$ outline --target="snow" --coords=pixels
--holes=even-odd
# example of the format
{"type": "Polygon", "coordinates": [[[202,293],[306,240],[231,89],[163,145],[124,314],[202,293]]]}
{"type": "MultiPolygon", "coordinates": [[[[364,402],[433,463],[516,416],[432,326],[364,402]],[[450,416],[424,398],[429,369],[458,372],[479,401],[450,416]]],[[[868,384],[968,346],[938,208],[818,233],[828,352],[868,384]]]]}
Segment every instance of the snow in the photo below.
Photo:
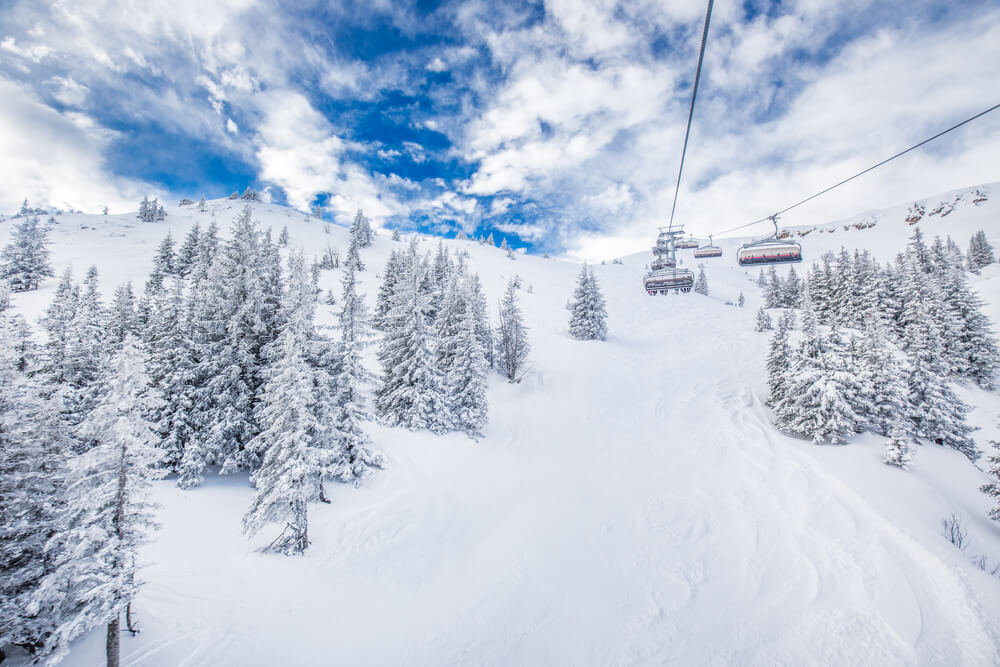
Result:
{"type": "MultiPolygon", "coordinates": [[[[301,557],[257,553],[268,537],[247,541],[239,523],[253,495],[245,475],[219,477],[210,470],[203,487],[182,491],[169,479],[153,484],[162,528],[144,549],[143,587],[134,605],[142,633],[122,638],[122,663],[128,665],[354,664],[934,664],[983,665],[1000,663],[1000,581],[970,563],[977,554],[1000,563],[1000,526],[985,516],[991,502],[977,487],[988,479],[959,452],[932,446],[916,448],[909,472],[881,464],[883,438],[864,434],[844,446],[818,446],[779,434],[764,404],[767,334],[754,333],[758,267],[737,268],[734,251],[746,239],[724,239],[722,258],[704,260],[711,297],[692,294],[649,297],[641,284],[648,253],[593,267],[608,302],[608,341],[577,341],[568,336],[568,302],[580,265],[505,252],[469,241],[446,241],[450,249],[467,249],[494,311],[509,277],[521,275],[520,303],[529,332],[532,370],[519,385],[491,376],[489,422],[480,441],[368,424],[375,445],[387,454],[386,466],[360,487],[328,486],[333,504],[310,506],[310,549],[301,557]],[[942,537],[940,522],[956,511],[969,531],[970,547],[962,553],[942,537]],[[742,291],[746,307],[726,306],[742,291]]],[[[105,295],[129,278],[140,291],[158,244],[169,228],[179,241],[196,219],[205,227],[214,214],[223,236],[243,201],[209,201],[209,213],[169,206],[166,222],[141,223],[132,216],[60,215],[51,237],[56,276],[71,263],[78,279],[96,262],[105,295]]],[[[883,262],[902,249],[913,228],[903,221],[909,203],[856,218],[878,220],[873,228],[845,231],[841,221],[802,238],[805,269],[823,251],[867,246],[883,262]]],[[[986,203],[960,202],[951,215],[927,217],[919,223],[927,238],[950,232],[964,250],[973,231],[982,228],[1000,249],[1000,187],[989,185],[986,203]]],[[[278,233],[287,223],[291,247],[319,255],[329,242],[346,252],[348,231],[272,204],[254,203],[255,218],[278,233]]],[[[960,386],[960,397],[976,406],[970,418],[980,447],[997,437],[998,394],[960,386]]],[[[357,276],[372,306],[381,270],[395,244],[383,230],[361,254],[368,269],[357,276]]],[[[995,324],[1000,320],[1000,268],[995,264],[973,279],[995,324]]],[[[103,660],[104,631],[101,627],[74,645],[65,665],[91,665],[103,660]]],[[[50,300],[57,281],[49,279],[38,292],[14,294],[13,305],[34,322],[50,300]]],[[[339,293],[341,270],[323,271],[320,287],[339,293]]],[[[336,308],[320,306],[319,320],[332,324],[336,308]]],[[[927,199],[928,211],[955,196],[948,193],[927,199]]],[[[680,252],[686,267],[697,266],[689,250],[680,252]]],[[[438,239],[426,238],[420,248],[434,252],[438,239]]],[[[0,244],[11,223],[0,220],[0,244]]],[[[365,362],[377,371],[371,348],[365,362]]]]}

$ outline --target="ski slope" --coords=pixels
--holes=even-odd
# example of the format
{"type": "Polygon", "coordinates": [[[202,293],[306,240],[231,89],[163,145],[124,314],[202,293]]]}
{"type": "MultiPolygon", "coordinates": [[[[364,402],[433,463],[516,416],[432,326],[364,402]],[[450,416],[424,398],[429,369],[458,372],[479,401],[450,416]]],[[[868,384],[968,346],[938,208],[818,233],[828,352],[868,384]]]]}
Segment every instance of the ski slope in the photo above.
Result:
{"type": "MultiPolygon", "coordinates": [[[[524,280],[520,294],[533,348],[531,373],[517,386],[492,378],[490,423],[481,441],[369,425],[390,462],[362,488],[335,485],[332,505],[310,507],[312,546],[302,558],[256,553],[268,536],[250,542],[240,534],[240,519],[253,495],[245,476],[209,477],[201,488],[183,492],[167,480],[156,485],[162,528],[145,551],[144,586],[135,604],[142,633],[121,639],[123,665],[354,665],[913,664],[992,665],[1000,663],[1000,580],[971,565],[975,554],[1000,563],[1000,525],[985,518],[990,502],[977,488],[987,477],[959,453],[928,445],[917,450],[910,472],[880,464],[882,439],[865,434],[845,446],[817,446],[776,433],[763,402],[767,337],[752,330],[760,295],[749,273],[734,265],[738,240],[721,240],[725,257],[705,261],[711,295],[647,296],[640,285],[648,253],[594,268],[607,297],[610,335],[605,343],[574,341],[566,333],[566,303],[580,268],[574,263],[520,255],[512,262],[501,251],[468,241],[446,241],[451,249],[467,249],[493,303],[514,273],[524,280]],[[970,547],[961,553],[941,536],[940,521],[956,511],[969,530],[970,547]],[[744,292],[746,308],[726,306],[744,292]]],[[[209,214],[173,207],[165,223],[140,223],[130,216],[61,215],[52,235],[56,272],[71,263],[78,278],[95,262],[108,295],[118,281],[132,279],[140,291],[155,247],[168,228],[179,242],[193,221],[215,218],[224,230],[242,202],[211,201],[209,214]]],[[[806,235],[800,274],[825,249],[868,247],[883,261],[902,249],[910,232],[903,206],[873,213],[877,226],[806,235]]],[[[329,242],[346,251],[347,232],[280,207],[255,203],[256,218],[277,233],[287,223],[292,245],[318,255],[329,242]]],[[[1000,187],[993,187],[988,203],[959,206],[949,217],[918,222],[927,235],[950,233],[964,249],[972,232],[983,227],[999,248],[1000,187]]],[[[997,436],[998,394],[964,387],[980,447],[997,436]]],[[[361,255],[369,270],[359,276],[372,304],[381,268],[394,244],[385,232],[361,255]]],[[[104,629],[77,641],[65,665],[91,665],[103,662],[104,629]]],[[[51,279],[36,293],[14,295],[15,308],[33,320],[45,308],[56,285],[51,279]]],[[[998,321],[1000,267],[993,265],[974,281],[998,321]]],[[[339,271],[326,271],[320,287],[339,293],[339,271]]],[[[421,247],[433,251],[438,239],[427,238],[421,247]]],[[[0,241],[10,223],[0,220],[0,241]]]]}

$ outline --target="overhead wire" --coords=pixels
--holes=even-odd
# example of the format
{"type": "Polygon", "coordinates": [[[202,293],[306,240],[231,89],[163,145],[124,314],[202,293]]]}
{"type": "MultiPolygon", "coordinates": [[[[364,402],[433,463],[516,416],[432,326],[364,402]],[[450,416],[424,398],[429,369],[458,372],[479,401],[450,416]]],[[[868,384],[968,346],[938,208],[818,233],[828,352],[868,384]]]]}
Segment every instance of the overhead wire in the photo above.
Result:
{"type": "Polygon", "coordinates": [[[706,47],[707,39],[714,0],[708,0],[707,8],[695,78],[692,93],[686,129],[678,173],[668,229],[672,229],[673,222],[686,153],[692,122],[695,105],[706,47]]]}
{"type": "Polygon", "coordinates": [[[747,223],[721,231],[714,232],[714,235],[720,235],[735,231],[771,220],[775,220],[779,216],[863,175],[914,150],[987,114],[1000,108],[1000,104],[996,104],[910,147],[822,190],[791,205],[769,216],[747,223]]]}

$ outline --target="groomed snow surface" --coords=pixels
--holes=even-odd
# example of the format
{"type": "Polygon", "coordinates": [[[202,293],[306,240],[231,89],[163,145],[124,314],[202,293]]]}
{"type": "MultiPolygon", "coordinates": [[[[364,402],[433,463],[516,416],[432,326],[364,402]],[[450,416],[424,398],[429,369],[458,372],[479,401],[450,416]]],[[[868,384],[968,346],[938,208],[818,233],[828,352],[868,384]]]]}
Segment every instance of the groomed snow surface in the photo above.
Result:
{"type": "MultiPolygon", "coordinates": [[[[533,372],[515,386],[494,375],[490,389],[490,422],[481,441],[369,425],[375,442],[388,455],[388,466],[360,489],[335,484],[332,504],[310,506],[310,548],[304,556],[263,555],[254,550],[274,537],[246,540],[239,524],[253,493],[245,476],[208,476],[203,487],[183,492],[168,479],[155,486],[162,527],[145,551],[144,586],[134,606],[142,633],[121,638],[124,665],[607,665],[664,664],[1000,665],[1000,581],[971,564],[975,555],[1000,564],[1000,525],[985,516],[991,502],[977,488],[988,478],[959,453],[928,445],[917,449],[910,472],[881,464],[882,438],[864,434],[845,446],[817,446],[778,434],[764,403],[766,334],[754,333],[757,267],[746,272],[735,265],[736,241],[723,242],[724,258],[704,260],[711,293],[648,297],[640,286],[647,253],[595,268],[608,302],[610,336],[606,342],[579,342],[568,337],[566,307],[579,267],[572,263],[518,255],[516,260],[471,241],[446,241],[450,249],[467,249],[494,306],[510,276],[522,276],[521,298],[531,338],[533,372]],[[963,553],[941,536],[941,520],[954,512],[962,518],[971,543],[963,553]],[[724,305],[744,292],[746,308],[724,305]]],[[[206,225],[213,214],[172,207],[165,223],[140,223],[132,216],[59,215],[52,236],[57,275],[70,262],[78,279],[96,262],[106,291],[128,278],[141,290],[154,249],[169,228],[178,242],[196,218],[206,225]]],[[[876,227],[804,236],[801,274],[826,249],[868,247],[884,261],[903,248],[912,228],[904,222],[906,205],[875,213],[876,227]]],[[[964,250],[973,231],[982,228],[999,248],[1000,187],[992,187],[989,201],[976,206],[964,200],[948,218],[928,217],[918,223],[928,237],[950,232],[964,250]]],[[[255,218],[276,233],[287,223],[292,245],[319,255],[328,242],[346,251],[346,231],[273,205],[255,204],[255,218]]],[[[1000,395],[964,387],[981,449],[996,437],[1000,395]]],[[[359,276],[371,305],[392,242],[384,232],[361,255],[369,270],[359,276]]],[[[101,627],[74,645],[65,665],[102,664],[105,632],[101,627]]],[[[995,264],[974,280],[995,322],[1000,314],[1000,267],[995,264]]],[[[36,293],[14,295],[18,310],[34,320],[51,298],[55,279],[36,293]]],[[[210,202],[223,234],[242,202],[210,202]]],[[[340,271],[325,271],[320,286],[338,291],[340,271]]],[[[680,253],[686,266],[696,267],[691,250],[680,253]]],[[[426,238],[421,247],[434,250],[438,239],[426,238]]]]}

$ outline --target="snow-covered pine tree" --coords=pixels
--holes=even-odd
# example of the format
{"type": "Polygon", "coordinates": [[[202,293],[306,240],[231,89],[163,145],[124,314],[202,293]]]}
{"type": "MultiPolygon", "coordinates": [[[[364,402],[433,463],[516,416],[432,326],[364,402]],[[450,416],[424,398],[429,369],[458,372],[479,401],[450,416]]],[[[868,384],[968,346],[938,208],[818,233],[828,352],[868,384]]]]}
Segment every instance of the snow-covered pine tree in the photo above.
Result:
{"type": "Polygon", "coordinates": [[[204,194],[203,194],[198,204],[197,209],[200,212],[205,212],[207,209],[207,204],[206,199],[204,194]]]}
{"type": "Polygon", "coordinates": [[[790,332],[794,326],[794,316],[793,311],[787,311],[779,317],[777,326],[770,340],[766,366],[768,374],[768,385],[769,391],[767,404],[774,407],[784,400],[787,392],[786,383],[791,363],[791,356],[792,352],[789,341],[790,332]]]}
{"type": "Polygon", "coordinates": [[[790,267],[787,275],[780,285],[780,300],[782,307],[789,308],[798,308],[802,282],[795,270],[794,266],[790,267]]]}
{"type": "Polygon", "coordinates": [[[161,455],[154,445],[156,438],[145,416],[159,401],[149,389],[142,354],[135,339],[130,335],[112,361],[97,404],[80,426],[81,437],[96,444],[70,462],[66,491],[66,508],[61,529],[47,544],[54,557],[53,569],[43,580],[31,610],[39,614],[57,614],[57,627],[46,646],[56,660],[66,653],[70,640],[101,624],[107,624],[107,664],[118,665],[121,612],[128,612],[140,585],[136,578],[138,551],[155,525],[148,496],[149,483],[161,475],[157,465],[161,455]],[[73,607],[69,613],[59,614],[68,599],[73,607]]]}
{"type": "Polygon", "coordinates": [[[494,236],[492,232],[491,231],[484,242],[492,247],[496,247],[496,242],[495,244],[494,236]]]}
{"type": "Polygon", "coordinates": [[[394,229],[391,236],[391,240],[395,242],[401,242],[401,237],[400,233],[398,229],[394,229]]]}
{"type": "Polygon", "coordinates": [[[283,226],[283,227],[279,235],[278,242],[278,247],[287,247],[289,240],[289,234],[287,224],[283,226]]]}
{"type": "Polygon", "coordinates": [[[109,308],[106,330],[106,340],[111,350],[117,351],[129,335],[139,337],[143,331],[137,309],[137,301],[131,283],[127,282],[117,286],[113,295],[112,302],[109,308]]]}
{"type": "Polygon", "coordinates": [[[909,452],[909,446],[906,440],[904,431],[898,428],[893,430],[889,439],[885,443],[883,455],[883,463],[905,469],[909,467],[911,460],[911,456],[909,452]]]}
{"type": "Polygon", "coordinates": [[[527,370],[527,358],[530,348],[527,334],[528,330],[524,324],[516,291],[515,283],[512,279],[508,284],[500,304],[496,341],[496,363],[501,373],[511,382],[520,382],[527,370]]]}
{"type": "Polygon", "coordinates": [[[412,244],[405,258],[392,300],[392,305],[386,319],[385,333],[378,355],[383,368],[383,376],[375,398],[375,414],[387,424],[415,429],[427,429],[439,434],[447,429],[447,407],[441,375],[434,363],[434,351],[436,344],[425,314],[429,306],[430,296],[421,288],[426,278],[427,269],[417,254],[416,245],[412,244]]]}
{"type": "Polygon", "coordinates": [[[342,481],[358,485],[376,469],[384,467],[384,455],[372,445],[371,437],[361,428],[363,423],[371,420],[366,401],[361,389],[362,385],[370,384],[374,379],[362,364],[361,352],[368,343],[368,318],[363,295],[357,294],[355,273],[351,268],[347,268],[342,279],[342,306],[339,316],[340,342],[336,349],[337,363],[336,373],[332,380],[332,426],[336,444],[336,458],[332,470],[333,474],[342,481]]]}
{"type": "Polygon", "coordinates": [[[770,331],[773,327],[772,319],[765,309],[762,307],[758,309],[756,316],[756,331],[759,332],[770,331]]]}
{"type": "Polygon", "coordinates": [[[483,290],[478,273],[473,273],[468,277],[469,299],[469,306],[473,314],[475,322],[476,335],[482,346],[489,369],[493,367],[495,350],[493,331],[490,324],[488,302],[483,290]]]}
{"type": "Polygon", "coordinates": [[[700,264],[698,274],[694,284],[694,290],[696,293],[708,296],[709,292],[707,277],[705,273],[704,266],[700,264]]]}
{"type": "Polygon", "coordinates": [[[801,342],[791,358],[791,363],[784,384],[785,396],[775,406],[779,428],[787,432],[809,438],[815,443],[830,442],[838,445],[849,434],[857,431],[864,419],[854,410],[859,382],[845,359],[836,332],[827,338],[821,332],[812,308],[808,290],[802,293],[803,324],[801,342]]]}
{"type": "Polygon", "coordinates": [[[447,308],[450,315],[439,317],[439,321],[453,322],[455,326],[440,327],[440,347],[449,352],[443,367],[450,419],[452,428],[463,432],[472,438],[479,438],[488,419],[487,376],[487,362],[483,345],[477,334],[477,316],[473,306],[469,280],[466,274],[461,280],[455,279],[448,290],[454,294],[446,298],[446,304],[453,303],[454,307],[447,308]]]}
{"type": "Polygon", "coordinates": [[[267,370],[257,411],[262,430],[246,445],[248,454],[262,462],[250,478],[257,491],[243,519],[243,531],[251,537],[268,524],[284,524],[284,530],[264,549],[290,555],[303,552],[308,546],[308,502],[320,498],[322,469],[318,452],[312,445],[320,428],[316,416],[315,371],[306,357],[314,332],[315,293],[301,253],[290,257],[288,286],[285,301],[285,318],[277,338],[266,350],[273,362],[267,370]]]}
{"type": "Polygon", "coordinates": [[[989,510],[988,515],[993,520],[1000,521],[1000,441],[990,441],[993,451],[987,458],[988,467],[986,474],[991,478],[990,482],[981,486],[980,490],[995,500],[995,506],[989,510]]]}
{"type": "Polygon", "coordinates": [[[370,221],[364,216],[363,211],[359,208],[352,223],[350,230],[351,235],[359,248],[363,248],[371,246],[373,241],[373,231],[370,225],[370,221]]]}
{"type": "Polygon", "coordinates": [[[384,331],[387,324],[386,319],[392,306],[394,295],[401,276],[404,270],[404,256],[400,251],[392,250],[382,273],[382,281],[376,299],[376,304],[373,319],[373,324],[376,328],[384,331]]]}
{"type": "Polygon", "coordinates": [[[345,261],[345,267],[357,272],[364,271],[366,268],[360,257],[359,250],[359,243],[356,236],[352,235],[345,261]]]}
{"type": "Polygon", "coordinates": [[[169,230],[167,234],[162,240],[153,259],[154,270],[158,270],[163,276],[172,276],[176,273],[175,260],[174,241],[169,230]]]}
{"type": "Polygon", "coordinates": [[[592,269],[584,264],[578,278],[578,282],[569,305],[570,314],[569,327],[570,335],[579,340],[605,340],[607,336],[607,319],[606,304],[592,269]]]}
{"type": "Polygon", "coordinates": [[[37,216],[23,217],[13,225],[9,242],[0,254],[0,279],[4,279],[11,288],[18,291],[37,289],[43,280],[54,275],[49,259],[51,254],[48,248],[48,240],[47,229],[40,225],[37,216]]]}
{"type": "Polygon", "coordinates": [[[760,267],[759,274],[756,283],[759,288],[764,289],[768,283],[764,273],[763,267],[760,267]]]}
{"type": "Polygon", "coordinates": [[[69,449],[68,433],[55,401],[43,398],[43,385],[24,374],[18,349],[19,328],[23,321],[0,315],[0,459],[0,617],[0,647],[10,644],[18,644],[34,650],[43,649],[48,636],[54,631],[56,617],[33,610],[32,601],[42,580],[50,571],[53,558],[45,549],[46,542],[61,528],[61,518],[65,455],[69,449]]]}
{"type": "Polygon", "coordinates": [[[154,312],[152,320],[148,369],[151,384],[164,400],[151,416],[163,455],[162,464],[178,475],[178,487],[190,488],[200,483],[205,456],[197,437],[198,428],[195,419],[196,360],[194,354],[187,303],[184,292],[184,281],[175,280],[169,295],[154,312]]]}
{"type": "Polygon", "coordinates": [[[948,311],[947,322],[953,323],[953,332],[945,344],[945,351],[951,372],[974,379],[981,387],[988,390],[994,387],[996,369],[1000,364],[1000,349],[992,333],[991,323],[982,310],[983,302],[969,286],[964,269],[957,262],[957,257],[950,261],[942,262],[938,267],[937,277],[940,283],[940,292],[943,298],[940,304],[948,311]]]}
{"type": "Polygon", "coordinates": [[[186,235],[178,251],[174,260],[174,269],[179,276],[183,277],[187,276],[196,260],[201,232],[199,223],[196,221],[186,235]]]}
{"type": "Polygon", "coordinates": [[[192,295],[196,303],[195,317],[196,355],[199,361],[197,372],[202,381],[196,400],[197,420],[204,430],[200,435],[206,445],[207,463],[221,464],[224,472],[256,468],[260,461],[246,451],[246,445],[259,431],[254,411],[266,361],[263,350],[275,337],[273,306],[266,275],[269,259],[262,235],[252,217],[252,211],[247,205],[234,221],[231,238],[218,253],[205,280],[205,289],[195,290],[192,295]]]}
{"type": "Polygon", "coordinates": [[[151,207],[151,203],[148,198],[148,196],[144,196],[143,200],[140,203],[137,217],[140,221],[149,222],[153,220],[155,216],[155,211],[151,213],[150,211],[151,207]]]}
{"type": "Polygon", "coordinates": [[[55,385],[59,385],[67,381],[71,374],[68,353],[71,343],[71,326],[79,301],[79,290],[73,283],[72,271],[68,266],[61,277],[52,300],[41,319],[41,324],[46,333],[43,351],[43,368],[49,382],[55,385]]]}
{"type": "Polygon", "coordinates": [[[745,305],[745,297],[742,291],[740,291],[740,292],[737,299],[736,304],[739,308],[743,308],[745,305]]]}
{"type": "Polygon", "coordinates": [[[773,266],[768,267],[766,286],[764,288],[764,300],[766,308],[777,308],[782,307],[783,302],[782,295],[782,287],[781,282],[773,266]]]}
{"type": "Polygon", "coordinates": [[[970,241],[967,259],[969,269],[977,272],[984,267],[996,262],[994,251],[983,230],[979,230],[973,234],[970,241]]]}
{"type": "Polygon", "coordinates": [[[870,408],[866,410],[864,416],[869,427],[889,438],[895,429],[903,428],[904,434],[908,425],[905,418],[908,405],[907,389],[903,381],[906,374],[896,357],[897,352],[890,342],[884,326],[876,319],[870,319],[866,325],[858,347],[858,374],[870,401],[870,408]]]}
{"type": "Polygon", "coordinates": [[[906,334],[908,359],[910,368],[907,380],[909,399],[908,413],[916,435],[956,449],[975,462],[980,453],[970,435],[973,429],[966,424],[965,418],[969,409],[955,394],[949,385],[947,371],[943,363],[938,331],[923,304],[918,302],[915,312],[915,320],[908,326],[906,334]]]}

